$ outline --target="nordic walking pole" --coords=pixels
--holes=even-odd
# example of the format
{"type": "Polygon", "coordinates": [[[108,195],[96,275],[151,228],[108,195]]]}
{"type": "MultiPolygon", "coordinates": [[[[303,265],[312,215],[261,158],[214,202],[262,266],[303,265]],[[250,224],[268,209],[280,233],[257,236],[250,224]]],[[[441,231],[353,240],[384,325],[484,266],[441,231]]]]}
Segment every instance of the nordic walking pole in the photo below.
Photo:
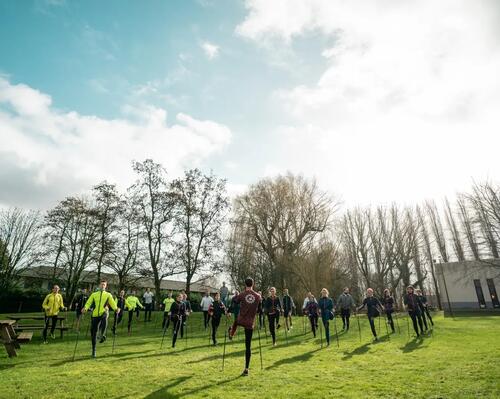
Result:
{"type": "Polygon", "coordinates": [[[188,334],[188,330],[187,315],[185,318],[185,324],[184,322],[185,330],[185,348],[187,348],[187,342],[188,334]]]}
{"type": "Polygon", "coordinates": [[[321,348],[323,348],[323,343],[322,330],[323,318],[321,315],[321,322],[319,324],[320,336],[321,348]]]}
{"type": "Polygon", "coordinates": [[[261,371],[263,370],[263,366],[262,353],[261,344],[260,333],[260,329],[257,329],[258,333],[259,350],[260,355],[261,371]]]}
{"type": "MultiPolygon", "coordinates": [[[[72,361],[76,360],[75,359],[76,352],[79,340],[80,332],[80,324],[78,327],[76,340],[75,343],[74,352],[73,354],[72,361]]],[[[85,320],[84,319],[84,314],[82,313],[81,317],[81,321],[85,320]]]]}
{"type": "Polygon", "coordinates": [[[356,319],[357,321],[359,334],[360,340],[361,343],[361,330],[360,325],[359,318],[357,314],[357,312],[355,312],[356,319]]]}
{"type": "Polygon", "coordinates": [[[396,311],[395,313],[396,323],[397,325],[399,334],[401,334],[401,330],[400,328],[398,316],[396,311]]]}
{"type": "Polygon", "coordinates": [[[268,341],[267,328],[266,323],[266,319],[265,316],[263,322],[265,331],[266,343],[267,345],[268,341]]]}
{"type": "Polygon", "coordinates": [[[407,324],[408,339],[409,337],[410,339],[410,333],[409,320],[409,316],[408,314],[406,318],[407,324]]]}
{"type": "Polygon", "coordinates": [[[165,325],[163,329],[162,342],[161,340],[160,350],[162,350],[162,348],[164,340],[166,333],[167,328],[167,324],[165,321],[165,325]]]}
{"type": "Polygon", "coordinates": [[[225,327],[224,342],[223,349],[222,366],[222,370],[221,370],[223,373],[224,369],[225,354],[226,350],[226,343],[228,331],[227,326],[227,316],[226,314],[225,323],[225,327]]]}
{"type": "Polygon", "coordinates": [[[287,322],[288,324],[287,318],[285,318],[285,323],[284,327],[285,333],[286,344],[288,345],[287,327],[287,322]]]}
{"type": "Polygon", "coordinates": [[[336,338],[338,349],[339,347],[339,341],[338,332],[336,324],[336,317],[338,316],[334,315],[333,322],[334,320],[334,326],[336,338]]]}
{"type": "Polygon", "coordinates": [[[390,339],[389,331],[388,330],[388,326],[389,318],[388,320],[387,310],[386,312],[386,316],[385,321],[386,331],[387,335],[389,338],[390,339]]]}
{"type": "Polygon", "coordinates": [[[112,349],[112,353],[113,355],[115,346],[116,332],[116,328],[118,315],[115,310],[115,315],[113,325],[113,330],[112,328],[113,334],[112,349]]]}

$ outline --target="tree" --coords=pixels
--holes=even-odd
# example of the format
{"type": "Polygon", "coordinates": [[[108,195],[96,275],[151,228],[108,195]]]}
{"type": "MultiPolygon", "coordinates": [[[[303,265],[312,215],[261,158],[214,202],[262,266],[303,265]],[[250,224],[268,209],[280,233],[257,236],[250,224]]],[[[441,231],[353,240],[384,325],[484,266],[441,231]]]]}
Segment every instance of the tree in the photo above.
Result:
{"type": "Polygon", "coordinates": [[[41,252],[40,251],[42,226],[40,222],[40,213],[33,211],[27,211],[15,208],[0,211],[0,290],[6,290],[11,288],[17,284],[20,273],[37,263],[40,259],[41,252]]]}
{"type": "Polygon", "coordinates": [[[103,182],[93,187],[93,193],[95,201],[95,214],[97,222],[99,244],[96,249],[96,282],[99,283],[101,278],[101,272],[104,265],[109,262],[108,259],[111,255],[113,250],[113,246],[116,241],[113,237],[118,228],[117,223],[118,216],[121,210],[120,205],[120,197],[115,185],[103,182]]]}
{"type": "Polygon", "coordinates": [[[212,274],[221,270],[218,258],[222,244],[221,230],[226,218],[229,207],[229,200],[226,193],[226,181],[218,178],[212,174],[204,176],[199,169],[193,169],[185,172],[184,178],[174,180],[171,184],[172,192],[175,196],[176,210],[173,220],[177,237],[175,245],[176,260],[181,270],[186,276],[186,292],[189,293],[192,279],[197,274],[210,272],[212,274]]]}
{"type": "Polygon", "coordinates": [[[114,241],[109,259],[106,265],[117,274],[119,283],[119,289],[125,289],[126,286],[134,283],[137,278],[139,278],[138,273],[140,261],[143,255],[140,247],[141,237],[141,224],[139,210],[135,208],[132,201],[127,198],[123,198],[119,203],[119,210],[117,221],[117,230],[114,237],[114,241]]]}
{"type": "Polygon", "coordinates": [[[173,230],[173,215],[175,208],[175,197],[168,189],[165,169],[159,164],[149,159],[142,162],[133,162],[133,169],[138,175],[137,181],[130,189],[130,194],[135,207],[137,207],[142,228],[142,234],[145,240],[149,268],[141,270],[144,275],[153,277],[155,288],[156,297],[161,298],[161,281],[168,276],[179,273],[174,262],[169,262],[169,254],[168,249],[172,242],[173,230]]]}
{"type": "Polygon", "coordinates": [[[62,268],[63,272],[61,275],[66,291],[68,302],[72,303],[84,273],[94,261],[99,243],[99,225],[96,212],[90,202],[84,198],[68,197],[47,213],[45,220],[48,230],[47,237],[50,241],[55,254],[53,262],[55,271],[62,268]]]}

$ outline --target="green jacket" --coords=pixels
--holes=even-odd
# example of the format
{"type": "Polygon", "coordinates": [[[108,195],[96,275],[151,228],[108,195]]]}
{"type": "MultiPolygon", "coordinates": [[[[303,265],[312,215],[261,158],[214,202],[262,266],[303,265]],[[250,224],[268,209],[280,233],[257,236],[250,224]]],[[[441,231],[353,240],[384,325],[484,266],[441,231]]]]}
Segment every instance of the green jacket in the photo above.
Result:
{"type": "Polygon", "coordinates": [[[111,293],[104,291],[99,290],[99,291],[92,293],[86,303],[84,309],[88,311],[92,306],[93,308],[92,317],[99,317],[103,315],[110,307],[116,311],[118,307],[111,293]]]}
{"type": "Polygon", "coordinates": [[[169,312],[171,308],[172,304],[176,301],[172,298],[165,298],[163,302],[164,306],[164,312],[169,312]]]}
{"type": "Polygon", "coordinates": [[[135,310],[138,305],[140,308],[144,308],[140,301],[136,296],[132,295],[131,295],[126,298],[127,305],[127,309],[133,311],[135,310]]]}
{"type": "Polygon", "coordinates": [[[64,308],[63,298],[62,297],[59,293],[56,294],[52,292],[45,297],[42,306],[45,312],[46,316],[54,316],[58,315],[59,311],[64,308]]]}

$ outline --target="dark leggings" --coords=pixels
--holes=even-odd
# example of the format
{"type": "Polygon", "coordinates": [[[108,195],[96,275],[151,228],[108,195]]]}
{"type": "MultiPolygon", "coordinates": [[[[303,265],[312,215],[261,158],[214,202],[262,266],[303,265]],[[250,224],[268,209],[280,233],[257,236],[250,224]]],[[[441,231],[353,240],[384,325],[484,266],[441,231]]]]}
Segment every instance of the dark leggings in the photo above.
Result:
{"type": "Polygon", "coordinates": [[[419,325],[420,329],[420,332],[423,333],[423,322],[422,317],[419,311],[409,311],[408,313],[412,320],[413,326],[414,329],[417,335],[418,336],[419,336],[419,332],[418,327],[419,325]],[[417,320],[418,322],[418,326],[417,325],[417,320]]]}
{"type": "Polygon", "coordinates": [[[100,331],[102,336],[105,336],[107,325],[108,318],[106,313],[104,313],[104,314],[98,317],[92,317],[91,320],[91,335],[92,347],[93,351],[95,351],[97,339],[97,334],[98,330],[100,331]]]}
{"type": "Polygon", "coordinates": [[[206,329],[208,326],[210,320],[210,316],[208,312],[209,311],[203,311],[204,321],[204,328],[206,329]]]}
{"type": "Polygon", "coordinates": [[[393,322],[392,312],[387,312],[386,315],[387,315],[387,319],[391,327],[392,332],[395,332],[394,321],[393,322]]]}
{"type": "Polygon", "coordinates": [[[314,314],[312,315],[308,315],[311,326],[312,332],[313,332],[313,336],[316,337],[316,331],[318,323],[318,315],[314,314]]]}
{"type": "Polygon", "coordinates": [[[323,324],[325,331],[325,335],[327,343],[328,344],[330,343],[330,339],[329,324],[329,320],[327,319],[322,319],[323,324]]]}
{"type": "Polygon", "coordinates": [[[152,303],[150,304],[145,304],[145,321],[151,321],[151,318],[153,305],[152,303]]]}
{"type": "Polygon", "coordinates": [[[128,315],[129,316],[128,319],[128,331],[130,334],[132,321],[133,320],[134,310],[129,310],[128,315]]]}
{"type": "Polygon", "coordinates": [[[259,329],[263,329],[262,328],[264,325],[264,314],[263,312],[259,312],[259,329]]]}
{"type": "Polygon", "coordinates": [[[217,317],[212,317],[211,321],[212,323],[212,340],[215,346],[216,342],[216,335],[218,327],[219,327],[221,318],[220,317],[216,318],[217,317]]]}
{"type": "Polygon", "coordinates": [[[182,319],[180,318],[176,318],[173,324],[173,328],[174,330],[173,332],[172,347],[175,347],[175,345],[179,331],[180,330],[181,339],[183,337],[184,333],[184,324],[182,319]]]}
{"type": "Polygon", "coordinates": [[[162,329],[168,329],[170,321],[169,312],[164,312],[162,324],[162,329]]]}
{"type": "Polygon", "coordinates": [[[432,318],[429,311],[427,307],[424,307],[425,314],[429,320],[432,326],[434,325],[432,318]]]}
{"type": "Polygon", "coordinates": [[[273,314],[268,314],[269,330],[272,337],[272,339],[273,345],[276,341],[276,325],[278,322],[279,313],[275,313],[273,314]]]}
{"type": "Polygon", "coordinates": [[[46,316],[45,314],[45,324],[43,332],[43,338],[45,342],[47,339],[47,332],[50,319],[51,321],[51,334],[55,334],[54,333],[56,327],[58,315],[50,316],[46,316]]]}
{"type": "Polygon", "coordinates": [[[343,328],[347,330],[349,329],[350,321],[350,309],[341,309],[341,315],[343,324],[343,328]]]}
{"type": "Polygon", "coordinates": [[[251,355],[251,344],[253,332],[253,329],[245,329],[245,369],[248,369],[249,367],[251,355]]]}
{"type": "Polygon", "coordinates": [[[374,317],[368,316],[368,318],[370,325],[372,333],[375,338],[377,337],[377,333],[375,327],[374,317]]]}

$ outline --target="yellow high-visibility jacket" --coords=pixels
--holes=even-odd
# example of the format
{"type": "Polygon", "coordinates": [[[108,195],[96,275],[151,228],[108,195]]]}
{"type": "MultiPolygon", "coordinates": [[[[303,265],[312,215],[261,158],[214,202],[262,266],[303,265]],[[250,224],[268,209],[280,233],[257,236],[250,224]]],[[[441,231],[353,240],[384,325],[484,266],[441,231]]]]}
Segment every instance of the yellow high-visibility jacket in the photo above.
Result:
{"type": "Polygon", "coordinates": [[[111,293],[104,291],[99,290],[99,291],[92,293],[86,303],[84,307],[87,311],[92,307],[93,307],[92,317],[99,317],[103,315],[110,307],[116,311],[117,309],[117,305],[111,293]]]}
{"type": "Polygon", "coordinates": [[[133,311],[135,310],[138,305],[140,308],[144,308],[140,301],[136,296],[132,295],[131,295],[126,298],[127,305],[127,309],[133,311]]]}
{"type": "Polygon", "coordinates": [[[64,305],[62,295],[58,293],[56,294],[52,292],[45,297],[42,306],[45,312],[46,316],[55,316],[59,314],[60,309],[64,308],[64,305]]]}
{"type": "Polygon", "coordinates": [[[172,304],[176,301],[172,298],[165,298],[163,302],[164,306],[164,312],[169,312],[171,308],[172,304]]]}

